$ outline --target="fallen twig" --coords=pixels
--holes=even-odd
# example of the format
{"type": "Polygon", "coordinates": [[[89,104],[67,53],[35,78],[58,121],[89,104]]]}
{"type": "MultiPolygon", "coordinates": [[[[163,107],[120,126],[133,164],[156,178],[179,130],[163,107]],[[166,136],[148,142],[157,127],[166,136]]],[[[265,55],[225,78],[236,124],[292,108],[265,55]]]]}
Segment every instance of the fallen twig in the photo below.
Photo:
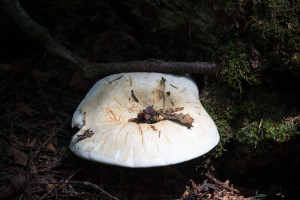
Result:
{"type": "MultiPolygon", "coordinates": [[[[56,185],[60,184],[65,183],[67,184],[70,179],[82,169],[80,168],[78,169],[72,173],[71,174],[66,180],[62,180],[58,183],[56,183],[56,185]]],[[[56,187],[57,186],[53,187],[52,187],[47,193],[42,196],[39,200],[42,200],[48,196],[56,187]]]]}
{"type": "Polygon", "coordinates": [[[36,174],[37,170],[36,171],[36,167],[34,163],[37,158],[39,155],[42,149],[42,148],[46,147],[47,144],[51,142],[56,135],[56,131],[53,130],[52,132],[53,132],[51,136],[41,145],[40,145],[34,153],[32,157],[28,160],[27,166],[27,170],[31,173],[29,174],[36,174]]]}
{"type": "Polygon", "coordinates": [[[167,62],[154,59],[141,61],[137,61],[114,63],[89,63],[76,56],[66,48],[53,39],[46,28],[40,25],[29,16],[23,9],[18,0],[3,0],[4,6],[8,15],[28,38],[38,44],[51,55],[57,57],[70,64],[71,65],[66,65],[74,71],[79,71],[81,76],[88,79],[92,79],[96,78],[102,74],[108,74],[124,72],[147,72],[178,73],[191,73],[212,74],[216,74],[218,69],[218,65],[214,63],[202,62],[167,62]]]}
{"type": "Polygon", "coordinates": [[[96,184],[85,181],[84,182],[78,181],[68,181],[68,183],[77,184],[81,184],[87,186],[93,187],[93,188],[98,190],[102,192],[102,193],[106,195],[112,199],[116,200],[120,200],[118,198],[113,196],[107,192],[99,186],[96,184]]]}
{"type": "Polygon", "coordinates": [[[38,147],[38,148],[34,153],[32,157],[33,160],[35,160],[38,156],[40,153],[41,149],[45,147],[47,144],[51,142],[56,135],[56,131],[53,131],[52,136],[51,134],[49,138],[48,136],[48,138],[43,144],[38,147]]]}

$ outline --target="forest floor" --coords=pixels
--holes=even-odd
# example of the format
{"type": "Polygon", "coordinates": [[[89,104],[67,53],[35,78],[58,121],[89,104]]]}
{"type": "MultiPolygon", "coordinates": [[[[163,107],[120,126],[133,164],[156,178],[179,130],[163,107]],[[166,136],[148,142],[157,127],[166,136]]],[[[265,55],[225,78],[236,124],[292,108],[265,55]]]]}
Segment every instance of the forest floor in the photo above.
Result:
{"type": "Polygon", "coordinates": [[[208,160],[209,156],[170,166],[138,169],[118,167],[87,161],[75,156],[69,149],[69,142],[77,130],[71,128],[71,121],[73,113],[90,87],[92,83],[84,81],[67,69],[52,64],[41,67],[42,63],[29,66],[25,61],[19,61],[13,67],[20,69],[18,73],[13,73],[19,70],[10,71],[12,76],[7,76],[2,86],[2,90],[7,90],[1,98],[0,127],[0,169],[1,173],[0,180],[0,199],[217,199],[221,200],[234,199],[262,199],[266,196],[257,189],[243,188],[231,183],[231,180],[219,180],[217,176],[217,170],[212,161],[207,168],[201,167],[204,160],[208,160]]]}
{"type": "MultiPolygon", "coordinates": [[[[279,187],[274,187],[271,192],[259,185],[252,186],[247,182],[233,180],[230,175],[219,167],[222,163],[215,159],[209,154],[190,161],[165,167],[145,168],[125,168],[87,161],[74,155],[68,147],[72,136],[79,130],[71,128],[72,115],[79,104],[95,81],[85,81],[66,67],[47,59],[47,55],[41,54],[37,55],[38,48],[21,36],[20,31],[12,28],[12,24],[8,22],[2,26],[4,34],[1,38],[0,53],[1,64],[10,63],[5,74],[0,73],[0,199],[127,199],[180,199],[184,200],[205,199],[227,200],[274,199],[284,199],[285,192],[279,187]]],[[[89,3],[85,4],[88,8],[85,9],[76,5],[68,9],[62,8],[56,2],[46,1],[29,1],[27,6],[24,1],[24,6],[36,20],[47,27],[56,40],[87,61],[100,62],[107,62],[133,60],[156,57],[147,53],[145,47],[142,53],[136,38],[127,32],[130,28],[113,12],[104,7],[102,13],[95,9],[96,13],[93,17],[93,5],[89,3]],[[104,21],[99,13],[105,16],[104,21]]],[[[300,191],[299,185],[295,185],[292,191],[300,191]]]]}

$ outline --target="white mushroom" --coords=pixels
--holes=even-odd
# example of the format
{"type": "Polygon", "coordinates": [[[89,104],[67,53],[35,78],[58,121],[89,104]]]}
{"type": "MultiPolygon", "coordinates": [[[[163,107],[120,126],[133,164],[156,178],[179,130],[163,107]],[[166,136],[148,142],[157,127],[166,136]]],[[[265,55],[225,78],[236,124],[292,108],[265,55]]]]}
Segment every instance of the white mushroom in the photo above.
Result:
{"type": "Polygon", "coordinates": [[[71,150],[77,155],[88,160],[122,166],[129,167],[149,167],[173,164],[189,160],[200,156],[206,153],[216,146],[219,140],[219,135],[216,126],[199,101],[199,92],[195,82],[186,76],[180,76],[158,73],[124,73],[120,74],[115,74],[102,79],[95,84],[80,104],[74,114],[71,125],[80,128],[79,132],[73,136],[70,146],[71,150]],[[150,124],[144,123],[128,122],[129,119],[136,118],[138,113],[152,104],[155,110],[183,107],[182,114],[188,114],[194,119],[193,126],[189,128],[180,123],[170,120],[162,120],[156,123],[150,124]]]}

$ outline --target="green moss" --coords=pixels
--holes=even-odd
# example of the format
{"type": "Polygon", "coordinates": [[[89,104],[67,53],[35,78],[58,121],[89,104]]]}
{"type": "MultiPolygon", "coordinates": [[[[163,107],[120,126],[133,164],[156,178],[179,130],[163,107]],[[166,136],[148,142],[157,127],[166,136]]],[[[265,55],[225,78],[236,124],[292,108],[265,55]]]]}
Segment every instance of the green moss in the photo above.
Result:
{"type": "Polygon", "coordinates": [[[264,58],[270,58],[263,60],[263,63],[278,70],[285,71],[297,67],[299,71],[299,60],[295,62],[295,56],[299,55],[300,45],[300,35],[299,26],[300,28],[299,20],[300,6],[299,2],[282,1],[278,0],[269,0],[265,1],[255,1],[253,5],[252,14],[253,14],[249,22],[249,29],[247,32],[247,40],[258,48],[264,58]]]}
{"type": "Polygon", "coordinates": [[[246,49],[244,44],[240,42],[235,42],[231,41],[225,46],[223,46],[219,48],[218,54],[221,55],[220,58],[221,66],[223,67],[219,74],[222,78],[222,79],[227,81],[228,84],[234,88],[240,90],[238,91],[242,92],[242,88],[243,81],[244,81],[251,85],[259,83],[258,82],[258,80],[255,75],[253,67],[250,62],[250,58],[248,58],[246,49]]]}
{"type": "Polygon", "coordinates": [[[261,151],[267,151],[266,147],[269,142],[270,144],[277,143],[281,143],[287,141],[296,134],[300,134],[297,128],[299,124],[299,117],[288,119],[284,119],[278,122],[271,119],[266,119],[266,121],[260,120],[262,121],[255,121],[246,126],[241,128],[235,136],[236,140],[241,143],[246,143],[261,151]]]}
{"type": "Polygon", "coordinates": [[[243,82],[251,85],[261,82],[257,74],[266,75],[273,71],[288,72],[297,76],[300,71],[300,58],[299,54],[300,48],[300,26],[299,22],[300,2],[275,0],[258,1],[238,0],[218,1],[219,8],[219,12],[232,18],[232,26],[228,26],[230,28],[230,35],[225,35],[221,41],[223,44],[218,48],[218,56],[220,59],[220,64],[223,68],[219,75],[231,86],[242,91],[244,86],[243,82]],[[230,40],[230,42],[222,42],[230,40]]]}
{"type": "Polygon", "coordinates": [[[227,149],[227,145],[231,142],[235,142],[242,143],[250,148],[254,152],[261,154],[265,152],[276,144],[285,142],[289,140],[294,136],[300,133],[300,127],[299,106],[300,99],[278,87],[269,88],[261,87],[255,87],[242,94],[236,91],[232,91],[229,86],[213,85],[204,90],[201,95],[201,101],[204,105],[205,108],[217,125],[221,137],[220,144],[216,147],[215,156],[217,157],[221,156],[227,149]]]}

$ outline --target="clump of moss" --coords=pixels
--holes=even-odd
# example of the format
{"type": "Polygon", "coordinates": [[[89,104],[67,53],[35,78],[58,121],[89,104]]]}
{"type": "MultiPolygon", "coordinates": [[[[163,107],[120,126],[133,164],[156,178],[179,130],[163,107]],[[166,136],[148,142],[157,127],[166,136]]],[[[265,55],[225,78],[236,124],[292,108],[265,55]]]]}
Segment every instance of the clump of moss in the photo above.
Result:
{"type": "Polygon", "coordinates": [[[297,69],[299,72],[300,64],[299,56],[300,44],[300,27],[299,20],[300,6],[299,2],[274,0],[268,0],[264,1],[254,1],[251,16],[249,22],[249,28],[247,32],[247,40],[254,45],[260,52],[263,60],[262,61],[264,65],[267,65],[277,70],[286,71],[293,71],[297,69]]]}
{"type": "Polygon", "coordinates": [[[259,154],[262,154],[275,145],[289,140],[294,136],[300,133],[300,128],[299,103],[300,99],[285,91],[279,88],[273,88],[255,87],[242,94],[236,91],[232,91],[228,86],[213,85],[203,90],[201,97],[201,101],[207,111],[211,116],[217,125],[221,138],[220,143],[215,152],[215,156],[218,157],[222,155],[226,150],[226,146],[231,142],[243,143],[255,152],[259,154]]]}
{"type": "Polygon", "coordinates": [[[300,122],[300,117],[296,116],[296,117],[285,118],[280,121],[277,121],[273,119],[267,119],[258,121],[254,121],[247,125],[246,125],[239,130],[235,136],[235,140],[241,143],[247,144],[257,150],[257,152],[261,154],[267,152],[269,148],[272,148],[272,144],[281,143],[285,142],[292,138],[294,135],[299,134],[299,130],[298,130],[300,122]]]}
{"type": "Polygon", "coordinates": [[[221,55],[219,59],[220,59],[220,65],[223,67],[219,74],[220,76],[221,74],[222,79],[227,81],[228,84],[234,88],[240,90],[238,91],[242,92],[242,82],[246,82],[251,85],[256,84],[260,81],[256,78],[256,75],[253,69],[257,67],[258,66],[254,66],[254,62],[252,65],[250,59],[246,50],[245,44],[244,44],[240,42],[235,42],[231,41],[225,46],[223,46],[219,48],[218,54],[221,55]]]}
{"type": "Polygon", "coordinates": [[[223,43],[218,50],[218,54],[220,59],[220,64],[223,68],[220,74],[229,85],[242,91],[243,85],[243,81],[251,85],[259,82],[259,78],[256,77],[258,69],[260,74],[268,74],[273,71],[288,72],[295,76],[299,76],[300,70],[300,26],[299,21],[300,3],[292,1],[270,0],[263,1],[233,0],[220,1],[218,4],[222,5],[220,12],[232,19],[231,34],[223,37],[232,40],[228,43],[223,43]]]}

